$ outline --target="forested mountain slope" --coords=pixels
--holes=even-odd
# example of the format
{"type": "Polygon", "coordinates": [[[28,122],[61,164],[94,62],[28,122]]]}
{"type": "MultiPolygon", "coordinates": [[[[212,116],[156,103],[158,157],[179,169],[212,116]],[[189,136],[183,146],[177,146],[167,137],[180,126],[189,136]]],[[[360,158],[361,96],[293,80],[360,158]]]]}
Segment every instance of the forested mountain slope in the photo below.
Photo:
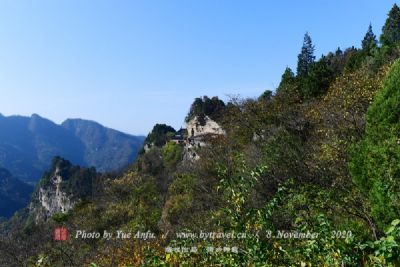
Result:
{"type": "Polygon", "coordinates": [[[379,43],[370,26],[359,48],[340,49],[316,59],[311,36],[306,34],[300,51],[296,73],[287,67],[276,92],[267,91],[255,99],[232,99],[227,103],[222,103],[216,98],[197,98],[191,106],[187,119],[206,116],[214,118],[223,129],[223,134],[204,137],[200,146],[193,145],[189,132],[176,132],[172,127],[161,124],[156,126],[146,139],[153,145],[142,152],[126,172],[115,176],[102,177],[98,197],[80,202],[65,215],[42,223],[28,225],[21,214],[2,225],[3,229],[13,229],[0,239],[0,262],[5,266],[19,266],[30,263],[40,266],[180,266],[400,266],[399,166],[400,154],[399,125],[400,113],[400,10],[395,4],[388,16],[379,43]],[[64,225],[72,234],[69,239],[55,244],[49,230],[64,225]],[[114,233],[110,238],[83,238],[79,230],[95,234],[114,233]],[[189,160],[183,156],[190,149],[199,156],[189,160]],[[183,143],[174,138],[181,133],[188,138],[183,143]],[[118,237],[118,231],[125,233],[125,238],[118,237]]]}
{"type": "Polygon", "coordinates": [[[43,173],[50,165],[52,158],[56,156],[61,156],[71,161],[75,164],[88,167],[95,166],[100,172],[116,170],[124,167],[134,160],[143,143],[144,137],[138,136],[133,136],[111,129],[105,127],[95,122],[78,119],[68,119],[61,125],[57,125],[51,121],[34,114],[30,117],[16,116],[5,117],[0,114],[0,165],[7,169],[15,176],[24,181],[34,183],[38,181],[43,173]]]}

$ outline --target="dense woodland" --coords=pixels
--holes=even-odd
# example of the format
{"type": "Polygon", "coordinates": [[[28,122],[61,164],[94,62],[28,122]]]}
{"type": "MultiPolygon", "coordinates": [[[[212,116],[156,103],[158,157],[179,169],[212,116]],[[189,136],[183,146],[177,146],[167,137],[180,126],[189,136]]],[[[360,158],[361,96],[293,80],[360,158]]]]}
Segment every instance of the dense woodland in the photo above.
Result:
{"type": "Polygon", "coordinates": [[[288,68],[284,72],[279,86],[275,92],[267,91],[256,99],[232,99],[225,104],[216,97],[196,98],[186,119],[199,115],[208,115],[219,122],[227,134],[208,140],[209,145],[197,149],[200,159],[191,161],[183,160],[184,145],[167,142],[176,130],[166,125],[157,125],[146,140],[155,144],[146,152],[142,151],[137,160],[123,173],[104,175],[98,179],[98,191],[95,197],[85,199],[70,212],[41,224],[27,225],[27,214],[21,211],[2,226],[3,232],[0,242],[0,266],[400,266],[400,60],[400,8],[395,4],[390,11],[378,41],[370,24],[361,43],[361,48],[338,49],[316,59],[310,34],[306,32],[300,52],[296,72],[288,68]],[[97,232],[123,230],[127,232],[148,231],[155,233],[156,238],[145,240],[133,239],[71,239],[62,242],[52,241],[52,228],[63,225],[73,232],[79,229],[97,232]],[[240,239],[220,239],[178,238],[176,233],[201,232],[248,233],[247,237],[240,239]],[[303,233],[318,233],[318,238],[279,238],[275,235],[280,231],[303,233]],[[221,247],[238,247],[238,251],[206,251],[208,246],[221,247]],[[198,252],[166,251],[167,247],[198,248],[198,252]]]}

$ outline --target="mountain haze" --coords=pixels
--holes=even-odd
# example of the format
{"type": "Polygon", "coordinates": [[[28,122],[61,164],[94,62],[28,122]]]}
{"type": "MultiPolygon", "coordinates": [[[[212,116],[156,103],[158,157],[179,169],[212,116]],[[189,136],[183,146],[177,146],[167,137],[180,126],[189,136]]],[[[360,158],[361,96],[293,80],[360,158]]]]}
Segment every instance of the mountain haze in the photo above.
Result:
{"type": "Polygon", "coordinates": [[[30,199],[30,195],[33,191],[33,187],[13,177],[11,173],[7,170],[3,168],[0,168],[0,217],[8,217],[12,216],[15,211],[26,206],[30,199]]]}
{"type": "Polygon", "coordinates": [[[93,166],[102,171],[112,171],[123,167],[130,163],[135,157],[142,144],[144,138],[139,136],[133,136],[111,129],[105,127],[95,122],[79,119],[69,119],[59,125],[34,113],[31,117],[19,116],[4,116],[0,114],[0,165],[10,171],[14,176],[19,178],[24,181],[34,183],[41,177],[43,172],[50,166],[51,161],[54,156],[60,156],[69,160],[75,164],[83,166],[93,166]]]}
{"type": "Polygon", "coordinates": [[[141,147],[145,137],[135,137],[103,126],[97,122],[79,119],[68,119],[60,125],[65,129],[70,133],[71,133],[82,142],[84,149],[83,160],[86,166],[96,166],[97,170],[102,172],[121,168],[134,160],[138,151],[141,147]]]}

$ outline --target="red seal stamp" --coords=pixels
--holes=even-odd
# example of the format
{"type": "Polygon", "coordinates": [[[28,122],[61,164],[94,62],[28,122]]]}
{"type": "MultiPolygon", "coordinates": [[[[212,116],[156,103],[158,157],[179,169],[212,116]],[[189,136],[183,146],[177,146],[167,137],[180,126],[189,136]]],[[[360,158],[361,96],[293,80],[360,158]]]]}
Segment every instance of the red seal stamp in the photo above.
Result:
{"type": "Polygon", "coordinates": [[[65,241],[67,240],[69,235],[68,230],[67,228],[63,227],[58,227],[54,229],[53,239],[56,241],[65,241]]]}

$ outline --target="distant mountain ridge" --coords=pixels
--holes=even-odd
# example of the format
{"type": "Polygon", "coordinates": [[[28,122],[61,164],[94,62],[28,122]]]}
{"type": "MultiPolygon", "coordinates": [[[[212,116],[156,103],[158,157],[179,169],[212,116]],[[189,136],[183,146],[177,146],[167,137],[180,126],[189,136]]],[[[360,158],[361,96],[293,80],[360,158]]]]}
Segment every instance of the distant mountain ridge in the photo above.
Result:
{"type": "Polygon", "coordinates": [[[22,208],[26,206],[30,200],[31,193],[33,192],[33,187],[13,177],[11,173],[7,170],[3,168],[0,168],[0,217],[8,217],[12,216],[15,211],[22,208]]]}
{"type": "Polygon", "coordinates": [[[65,129],[74,134],[82,143],[84,147],[83,161],[85,166],[95,166],[97,170],[102,172],[121,168],[133,161],[144,142],[144,137],[136,137],[103,126],[97,122],[79,119],[68,119],[60,125],[65,129]]]}
{"type": "Polygon", "coordinates": [[[45,170],[49,167],[54,156],[60,156],[70,161],[74,164],[86,167],[94,166],[97,170],[102,172],[116,170],[124,167],[134,160],[144,141],[144,136],[135,136],[123,133],[103,126],[97,122],[80,119],[68,119],[59,125],[34,113],[31,117],[21,116],[4,116],[0,114],[0,165],[8,170],[16,177],[24,181],[33,183],[39,180],[45,170]]]}

